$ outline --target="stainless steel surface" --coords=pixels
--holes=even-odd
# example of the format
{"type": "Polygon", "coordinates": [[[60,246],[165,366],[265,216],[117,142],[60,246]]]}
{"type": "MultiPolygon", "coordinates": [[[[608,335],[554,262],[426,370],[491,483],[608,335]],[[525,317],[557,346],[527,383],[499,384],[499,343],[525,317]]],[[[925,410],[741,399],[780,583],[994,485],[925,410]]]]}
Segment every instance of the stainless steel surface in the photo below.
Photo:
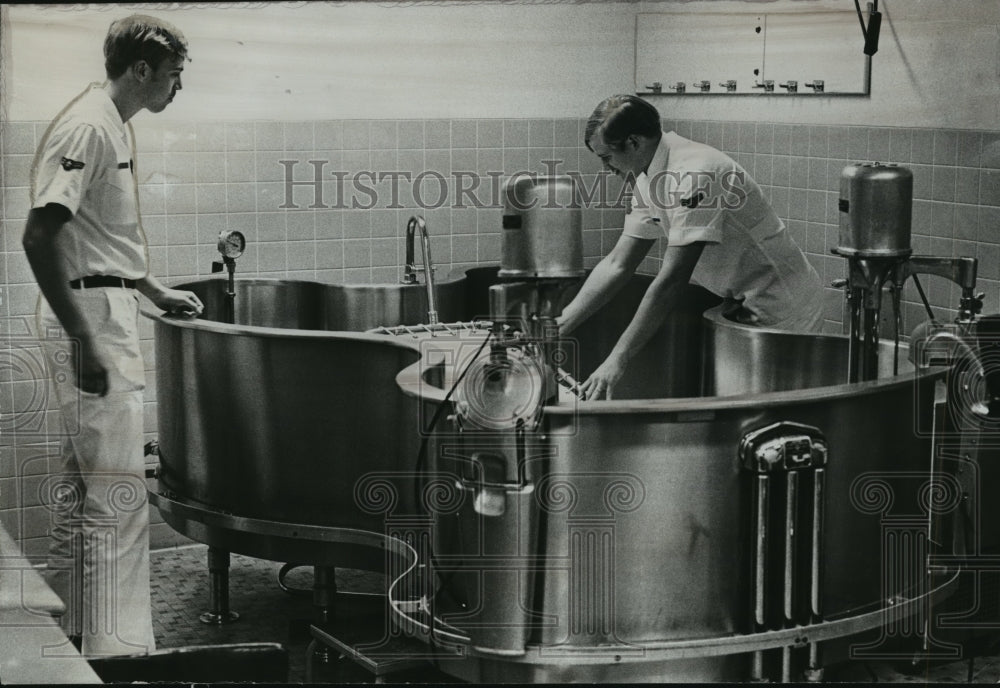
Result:
{"type": "MultiPolygon", "coordinates": [[[[414,486],[413,475],[420,442],[419,423],[442,402],[454,373],[417,363],[423,337],[330,331],[347,321],[368,329],[422,319],[422,285],[351,286],[238,279],[234,325],[210,320],[223,303],[224,280],[191,283],[206,305],[207,320],[155,316],[160,432],[162,511],[169,524],[212,546],[268,558],[338,564],[377,566],[383,557],[366,536],[387,531],[386,513],[413,514],[416,488],[437,512],[412,538],[434,548],[439,585],[392,583],[393,590],[419,590],[435,618],[434,637],[463,646],[468,660],[453,663],[455,675],[490,680],[741,680],[749,675],[750,654],[798,641],[817,642],[884,624],[884,600],[911,591],[882,589],[885,566],[918,566],[911,561],[886,562],[881,522],[890,507],[919,508],[922,485],[930,479],[931,439],[916,430],[927,426],[939,370],[911,371],[864,383],[842,384],[847,338],[761,330],[731,323],[715,311],[703,319],[699,310],[717,301],[692,288],[685,303],[635,359],[618,389],[620,400],[548,405],[539,433],[503,429],[455,436],[455,422],[442,416],[427,452],[431,473],[414,486]],[[747,529],[751,492],[735,451],[746,433],[784,420],[814,426],[826,435],[830,451],[824,484],[828,505],[820,564],[822,590],[815,592],[824,620],[804,627],[752,634],[752,595],[747,577],[752,539],[747,529]],[[378,503],[365,489],[374,477],[384,482],[388,499],[378,503]],[[376,310],[376,314],[338,312],[335,303],[376,310]],[[316,531],[331,535],[334,545],[315,547],[316,531]]],[[[578,330],[580,339],[562,366],[583,380],[598,365],[625,327],[649,280],[639,277],[578,330]]],[[[466,320],[467,279],[442,282],[456,309],[445,320],[466,320]]],[[[404,597],[402,607],[419,616],[420,601],[404,597]]],[[[469,345],[469,334],[452,334],[456,346],[469,345]]]]}
{"type": "Polygon", "coordinates": [[[429,324],[433,325],[439,322],[436,306],[435,271],[431,255],[430,242],[424,218],[419,216],[413,216],[408,222],[406,232],[406,260],[402,284],[416,284],[416,269],[414,263],[414,243],[418,233],[421,247],[422,260],[423,266],[420,270],[424,271],[428,306],[427,318],[429,324]]]}
{"type": "Polygon", "coordinates": [[[872,258],[908,256],[912,251],[910,242],[911,226],[913,176],[909,169],[892,164],[872,163],[855,163],[843,169],[840,184],[840,228],[838,252],[843,255],[872,258]]]}
{"type": "MultiPolygon", "coordinates": [[[[239,517],[289,523],[286,539],[206,526],[205,522],[164,512],[165,519],[179,531],[216,547],[255,556],[288,560],[309,553],[294,539],[295,523],[384,531],[386,513],[365,504],[366,495],[356,493],[361,476],[385,473],[399,499],[395,506],[401,513],[412,507],[412,479],[405,474],[417,460],[419,405],[395,386],[395,374],[419,358],[417,344],[408,339],[347,331],[422,322],[428,309],[423,285],[331,285],[309,282],[236,279],[235,323],[217,322],[225,306],[225,280],[210,279],[177,286],[196,292],[206,307],[200,319],[147,314],[155,320],[156,361],[161,490],[178,500],[239,517]]],[[[464,280],[455,278],[440,284],[441,310],[454,320],[464,318],[464,280]]]]}
{"type": "Polygon", "coordinates": [[[966,335],[981,310],[984,294],[975,292],[978,259],[968,257],[952,258],[925,256],[864,257],[839,248],[833,251],[848,258],[848,279],[842,282],[848,297],[850,332],[850,344],[848,356],[848,380],[852,382],[874,379],[878,375],[879,357],[880,318],[883,288],[889,288],[893,313],[893,362],[895,371],[898,358],[898,341],[901,334],[901,295],[906,280],[912,276],[930,317],[934,319],[917,274],[932,274],[955,282],[962,290],[956,323],[966,335]]]}
{"type": "MultiPolygon", "coordinates": [[[[848,380],[848,354],[850,342],[848,337],[824,335],[789,337],[776,340],[761,336],[762,331],[749,328],[729,327],[720,307],[706,312],[706,318],[715,326],[712,336],[705,341],[706,352],[713,364],[704,369],[704,396],[722,396],[774,392],[843,384],[848,380]],[[774,341],[780,341],[780,347],[774,346],[774,341]]],[[[892,342],[883,339],[878,345],[882,355],[878,357],[878,378],[885,378],[893,374],[892,342]]],[[[905,366],[901,372],[908,370],[910,366],[905,366]]]]}
{"type": "Polygon", "coordinates": [[[505,278],[570,278],[584,276],[580,203],[574,180],[568,176],[544,176],[524,174],[512,177],[505,184],[500,277],[505,278]]]}
{"type": "Polygon", "coordinates": [[[931,587],[913,597],[893,600],[891,605],[849,617],[781,630],[645,643],[641,645],[618,644],[593,647],[565,645],[556,648],[531,644],[524,654],[501,657],[491,656],[479,648],[469,648],[467,638],[444,626],[421,621],[423,604],[416,600],[405,600],[390,590],[389,599],[396,620],[410,628],[412,633],[435,638],[442,648],[450,647],[456,655],[440,663],[442,669],[467,681],[488,682],[580,682],[601,683],[638,681],[647,682],[703,682],[719,676],[744,677],[743,667],[746,654],[805,643],[813,646],[860,634],[883,626],[890,611],[897,618],[911,617],[949,597],[958,588],[959,574],[956,570],[933,570],[931,587]]]}
{"type": "MultiPolygon", "coordinates": [[[[573,680],[582,661],[602,666],[602,680],[742,680],[750,676],[752,651],[780,647],[776,633],[795,634],[801,627],[753,634],[754,593],[749,580],[753,534],[748,526],[754,482],[736,460],[740,439],[750,431],[785,421],[817,427],[826,435],[830,457],[819,481],[807,487],[830,507],[813,530],[822,534],[822,548],[802,542],[802,597],[809,612],[823,610],[816,627],[836,626],[842,635],[878,626],[889,597],[921,595],[921,590],[887,589],[883,571],[906,569],[919,579],[926,563],[918,558],[889,561],[884,541],[884,518],[911,511],[921,524],[932,520],[921,496],[932,479],[932,440],[919,429],[931,427],[935,386],[944,372],[904,368],[895,376],[883,365],[879,380],[844,384],[848,338],[840,336],[804,335],[742,326],[712,311],[698,340],[686,339],[691,328],[670,328],[637,373],[643,379],[621,387],[638,392],[634,398],[546,406],[543,427],[518,449],[511,434],[463,436],[449,423],[438,428],[431,467],[443,475],[474,474],[473,452],[492,451],[507,458],[505,479],[513,475],[512,456],[524,455],[524,482],[503,491],[504,507],[493,515],[475,510],[472,495],[460,490],[446,513],[434,514],[435,568],[443,585],[430,606],[442,632],[465,639],[468,666],[453,670],[463,677],[488,675],[500,680],[573,680]],[[730,657],[724,662],[694,665],[674,662],[679,656],[694,657],[709,647],[730,657]],[[655,662],[657,649],[687,643],[702,649],[655,662]],[[705,384],[692,394],[689,377],[674,377],[679,368],[705,384]]],[[[614,317],[630,317],[620,300],[582,329],[575,360],[584,379],[601,359],[603,337],[586,338],[587,327],[613,341],[620,332],[614,317]]],[[[412,370],[400,373],[400,386],[426,400],[441,400],[445,390],[411,384],[412,370]]],[[[763,603],[783,619],[784,592],[763,603]]],[[[828,662],[845,653],[845,643],[825,645],[828,662]]],[[[805,633],[796,637],[805,643],[827,639],[805,633]]],[[[782,579],[781,568],[767,574],[782,579]]]]}
{"type": "Polygon", "coordinates": [[[940,276],[953,282],[963,289],[972,289],[976,288],[977,272],[977,259],[969,257],[952,258],[933,256],[913,256],[907,261],[904,277],[916,274],[930,274],[940,276]]]}
{"type": "MultiPolygon", "coordinates": [[[[416,324],[426,322],[428,306],[424,285],[384,284],[362,285],[327,284],[305,281],[259,279],[237,279],[235,283],[235,330],[221,323],[225,293],[223,280],[209,279],[176,286],[195,292],[205,305],[205,313],[193,323],[196,329],[219,327],[222,332],[235,333],[246,327],[319,332],[363,332],[383,325],[416,324]]],[[[437,287],[440,312],[449,320],[461,320],[465,309],[465,290],[463,278],[443,280],[437,287]]],[[[187,325],[192,321],[159,318],[165,322],[187,325]]],[[[250,330],[244,333],[267,334],[260,330],[250,330]]]]}

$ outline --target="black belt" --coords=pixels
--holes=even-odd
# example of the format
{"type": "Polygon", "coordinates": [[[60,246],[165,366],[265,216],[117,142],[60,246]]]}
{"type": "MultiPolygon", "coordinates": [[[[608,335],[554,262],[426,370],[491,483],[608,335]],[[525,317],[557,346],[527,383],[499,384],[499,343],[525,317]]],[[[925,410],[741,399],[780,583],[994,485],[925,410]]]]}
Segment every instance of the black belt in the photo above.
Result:
{"type": "Polygon", "coordinates": [[[118,277],[102,275],[90,276],[70,281],[69,284],[72,289],[107,287],[116,287],[133,289],[137,286],[135,280],[118,277]]]}

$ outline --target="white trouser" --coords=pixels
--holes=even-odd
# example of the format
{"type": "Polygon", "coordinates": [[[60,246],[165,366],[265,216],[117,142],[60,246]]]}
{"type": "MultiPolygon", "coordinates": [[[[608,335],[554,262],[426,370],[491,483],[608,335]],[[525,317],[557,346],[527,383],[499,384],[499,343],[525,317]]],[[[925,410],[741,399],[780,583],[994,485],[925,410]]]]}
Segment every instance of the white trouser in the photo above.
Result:
{"type": "Polygon", "coordinates": [[[38,305],[39,335],[50,369],[62,418],[61,474],[49,492],[52,517],[51,541],[47,580],[68,607],[61,624],[67,633],[82,635],[82,653],[86,656],[132,654],[155,650],[152,626],[149,569],[148,516],[143,457],[143,392],[145,380],[138,333],[138,294],[132,290],[112,287],[72,291],[77,304],[86,319],[109,368],[107,396],[80,392],[73,377],[65,375],[72,345],[63,335],[57,320],[43,297],[38,305]]]}

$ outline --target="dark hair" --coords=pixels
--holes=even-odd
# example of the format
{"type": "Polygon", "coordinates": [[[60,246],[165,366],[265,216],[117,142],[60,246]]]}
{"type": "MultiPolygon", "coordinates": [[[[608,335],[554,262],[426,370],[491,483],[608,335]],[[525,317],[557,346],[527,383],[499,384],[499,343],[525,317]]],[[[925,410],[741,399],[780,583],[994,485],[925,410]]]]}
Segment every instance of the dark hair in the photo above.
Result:
{"type": "Polygon", "coordinates": [[[585,145],[592,150],[590,142],[595,133],[601,132],[605,144],[611,148],[618,149],[630,135],[640,135],[645,137],[659,139],[662,130],[659,113],[650,103],[634,95],[614,95],[604,100],[596,107],[587,123],[585,131],[585,145]]]}
{"type": "Polygon", "coordinates": [[[165,58],[185,58],[187,54],[187,41],[181,32],[174,26],[162,20],[146,15],[135,14],[115,21],[110,26],[104,44],[105,68],[109,79],[119,78],[135,62],[142,60],[155,70],[165,58]]]}

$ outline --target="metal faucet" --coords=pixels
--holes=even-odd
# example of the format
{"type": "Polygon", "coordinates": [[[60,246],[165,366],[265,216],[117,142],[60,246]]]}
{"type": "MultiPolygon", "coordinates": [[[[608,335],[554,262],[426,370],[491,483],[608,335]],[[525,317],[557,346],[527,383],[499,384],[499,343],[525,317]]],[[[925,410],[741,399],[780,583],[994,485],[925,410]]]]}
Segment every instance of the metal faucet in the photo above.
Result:
{"type": "Polygon", "coordinates": [[[434,268],[432,263],[430,245],[425,220],[420,216],[413,216],[408,223],[406,233],[406,252],[404,273],[400,283],[407,284],[414,284],[418,282],[416,274],[418,270],[414,264],[415,256],[414,244],[416,231],[419,230],[420,234],[421,248],[423,267],[419,270],[424,271],[428,305],[428,324],[434,325],[439,323],[436,307],[434,276],[434,268]]]}

